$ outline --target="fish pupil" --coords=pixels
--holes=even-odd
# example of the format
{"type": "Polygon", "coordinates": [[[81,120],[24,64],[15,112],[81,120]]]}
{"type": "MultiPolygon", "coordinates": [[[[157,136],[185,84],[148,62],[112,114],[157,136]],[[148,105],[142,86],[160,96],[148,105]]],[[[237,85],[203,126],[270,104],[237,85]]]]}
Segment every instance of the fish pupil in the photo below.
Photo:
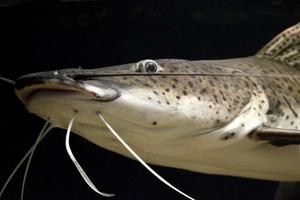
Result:
{"type": "Polygon", "coordinates": [[[157,71],[157,65],[154,63],[152,62],[150,62],[146,64],[146,72],[152,72],[153,73],[157,71]]]}

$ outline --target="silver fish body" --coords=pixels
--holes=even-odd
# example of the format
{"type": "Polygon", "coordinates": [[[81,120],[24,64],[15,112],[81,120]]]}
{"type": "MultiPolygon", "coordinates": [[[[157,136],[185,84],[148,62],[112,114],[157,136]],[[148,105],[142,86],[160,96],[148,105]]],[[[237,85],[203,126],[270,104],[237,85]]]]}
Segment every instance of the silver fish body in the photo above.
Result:
{"type": "MultiPolygon", "coordinates": [[[[285,50],[275,52],[280,56],[273,56],[268,50],[276,45],[281,47],[276,41],[271,43],[257,55],[251,57],[222,60],[194,61],[173,59],[147,60],[129,64],[96,69],[68,69],[34,74],[25,76],[18,79],[16,85],[16,93],[30,112],[34,113],[45,119],[50,118],[53,125],[65,129],[72,116],[77,115],[73,131],[88,140],[106,149],[131,157],[129,153],[111,136],[105,126],[99,122],[96,113],[100,111],[110,123],[146,162],[154,164],[200,172],[271,180],[290,181],[300,181],[300,152],[297,137],[300,126],[300,97],[299,74],[297,56],[289,60],[284,59],[284,55],[289,58],[285,50]],[[267,128],[272,128],[274,132],[283,134],[271,134],[259,135],[267,128]],[[289,131],[293,133],[293,139],[289,139],[289,131]]],[[[295,30],[300,29],[297,24],[295,30]]]]}

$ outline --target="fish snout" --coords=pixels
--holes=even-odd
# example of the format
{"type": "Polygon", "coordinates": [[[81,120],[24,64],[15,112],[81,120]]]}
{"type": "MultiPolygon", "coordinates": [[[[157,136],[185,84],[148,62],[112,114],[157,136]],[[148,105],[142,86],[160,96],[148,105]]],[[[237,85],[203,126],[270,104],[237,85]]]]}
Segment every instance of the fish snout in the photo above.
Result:
{"type": "Polygon", "coordinates": [[[19,99],[26,105],[35,94],[42,92],[46,92],[51,93],[54,95],[75,94],[79,95],[86,99],[97,101],[101,101],[105,102],[112,101],[118,98],[120,94],[117,87],[113,87],[113,83],[109,81],[99,78],[95,80],[76,80],[72,78],[74,75],[74,70],[70,70],[71,73],[65,72],[65,70],[60,71],[42,72],[25,75],[18,78],[15,84],[15,92],[19,99]]]}

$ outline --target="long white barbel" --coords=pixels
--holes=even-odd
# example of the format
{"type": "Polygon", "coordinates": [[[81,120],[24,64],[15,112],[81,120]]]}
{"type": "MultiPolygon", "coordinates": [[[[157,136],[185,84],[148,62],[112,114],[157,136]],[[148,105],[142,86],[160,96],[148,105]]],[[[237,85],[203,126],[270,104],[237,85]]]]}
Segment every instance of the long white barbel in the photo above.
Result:
{"type": "Polygon", "coordinates": [[[174,186],[166,180],[156,172],[146,163],[143,160],[140,156],[136,154],[134,150],[122,139],[119,135],[109,124],[104,118],[101,113],[102,112],[96,112],[97,115],[103,122],[111,132],[126,149],[142,164],[146,169],[162,182],[172,189],[189,199],[192,200],[196,200],[183,192],[174,186]]]}
{"type": "Polygon", "coordinates": [[[69,156],[79,172],[82,177],[89,187],[95,191],[97,193],[103,196],[108,197],[112,197],[116,195],[114,194],[105,193],[100,191],[99,191],[87,175],[74,156],[70,147],[69,141],[70,139],[70,133],[76,116],[74,116],[69,123],[66,135],[65,144],[67,152],[69,156]]]}
{"type": "MultiPolygon", "coordinates": [[[[5,190],[13,177],[24,162],[27,158],[32,152],[35,149],[34,144],[26,153],[16,166],[13,171],[12,171],[4,184],[1,189],[0,194],[0,200],[5,190]]],[[[42,133],[41,139],[40,137],[39,143],[43,140],[49,131],[53,129],[54,128],[51,124],[45,131],[43,135],[42,133]]]]}

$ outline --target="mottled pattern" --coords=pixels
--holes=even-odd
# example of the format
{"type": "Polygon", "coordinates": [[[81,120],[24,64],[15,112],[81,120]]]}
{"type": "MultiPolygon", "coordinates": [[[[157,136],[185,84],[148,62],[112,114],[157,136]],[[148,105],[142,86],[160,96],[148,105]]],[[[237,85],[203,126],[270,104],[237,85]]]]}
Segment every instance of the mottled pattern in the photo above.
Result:
{"type": "Polygon", "coordinates": [[[196,73],[213,73],[218,74],[227,73],[232,74],[237,70],[216,65],[214,62],[201,62],[182,60],[157,60],[157,61],[163,69],[163,73],[186,73],[191,75],[179,75],[175,76],[171,74],[167,75],[155,75],[137,76],[131,75],[119,77],[109,77],[108,79],[113,80],[121,84],[122,87],[143,88],[150,93],[143,97],[157,106],[165,106],[176,107],[183,106],[186,104],[192,104],[196,109],[199,108],[198,114],[190,117],[195,118],[203,119],[200,108],[207,107],[208,112],[205,120],[213,126],[215,124],[223,124],[228,122],[234,118],[249,101],[253,92],[257,91],[255,82],[246,76],[235,77],[233,76],[210,76],[192,75],[196,73]]]}

